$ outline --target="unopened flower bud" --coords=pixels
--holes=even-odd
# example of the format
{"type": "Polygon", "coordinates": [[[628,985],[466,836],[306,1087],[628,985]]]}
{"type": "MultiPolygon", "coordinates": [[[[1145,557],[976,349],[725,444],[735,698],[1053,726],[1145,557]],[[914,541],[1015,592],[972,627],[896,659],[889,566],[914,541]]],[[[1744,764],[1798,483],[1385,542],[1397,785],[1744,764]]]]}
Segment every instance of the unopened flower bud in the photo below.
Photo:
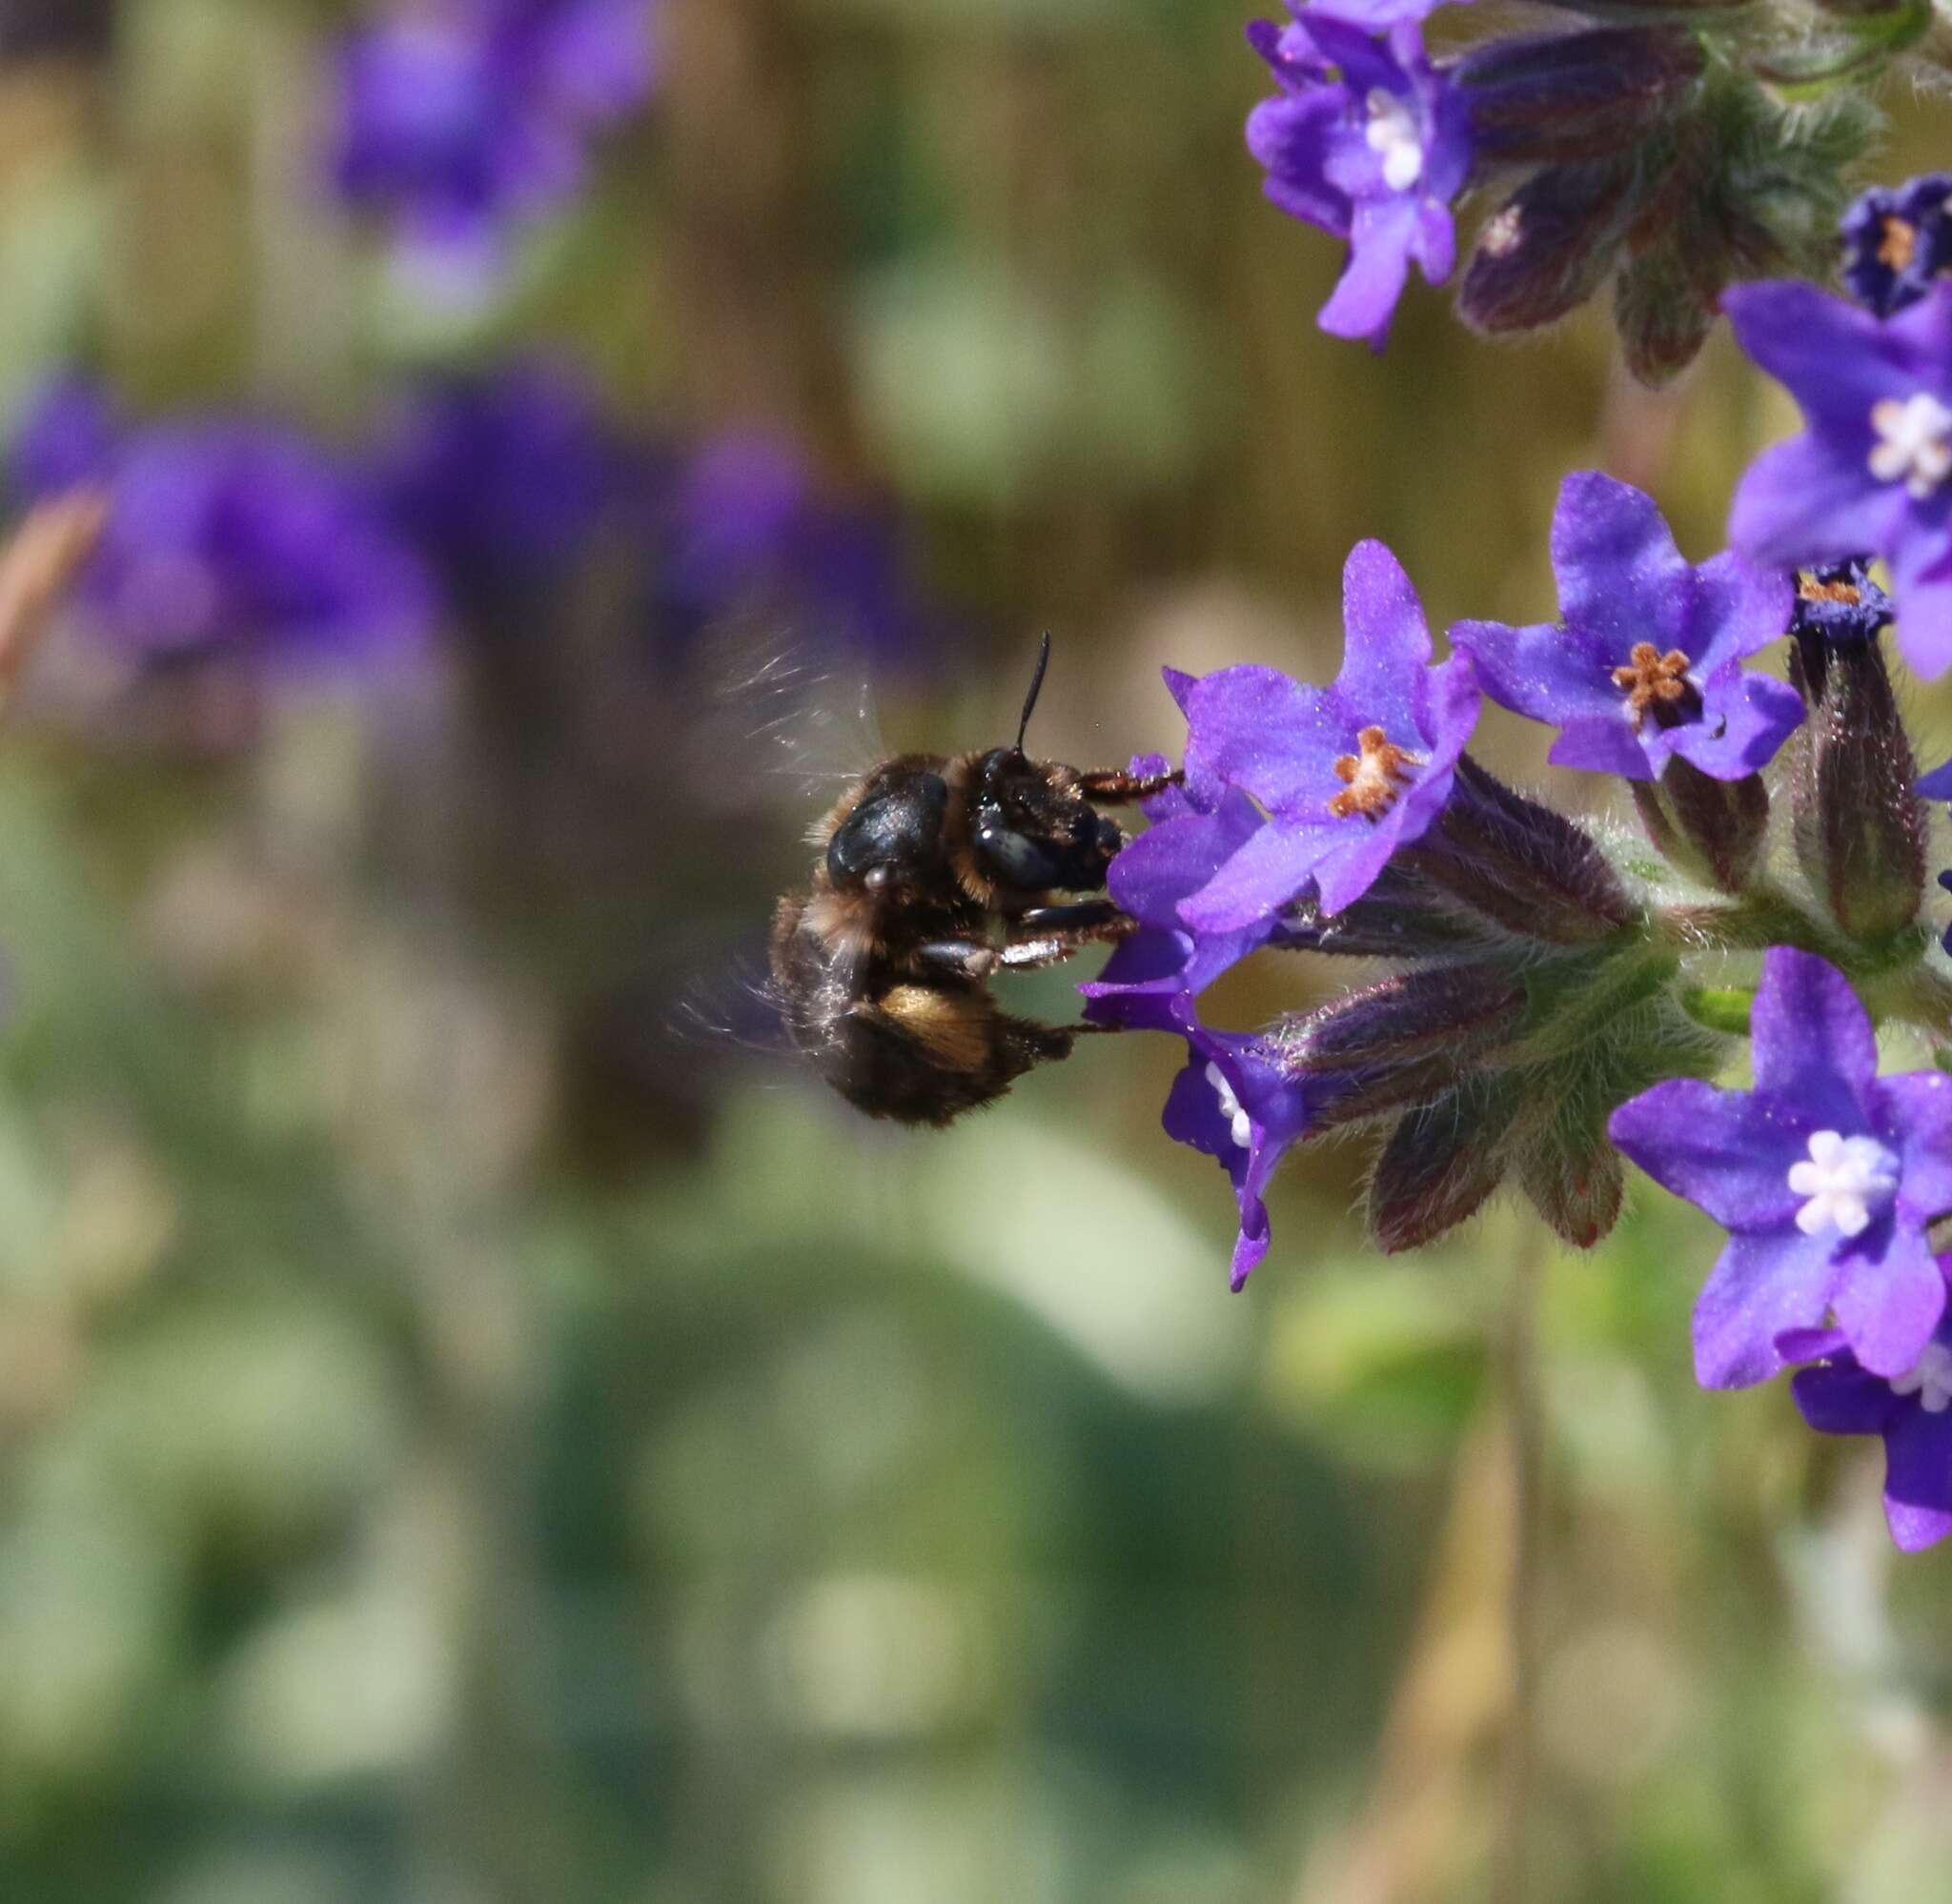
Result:
{"type": "Polygon", "coordinates": [[[1287,1024],[1277,1038],[1286,1060],[1295,1070],[1359,1071],[1406,1062],[1438,1050],[1455,1059],[1481,1048],[1516,1024],[1527,1002],[1524,987],[1510,972],[1486,962],[1428,967],[1399,974],[1354,991],[1287,1024]]]}
{"type": "Polygon", "coordinates": [[[1576,945],[1605,940],[1633,923],[1637,910],[1595,841],[1576,822],[1514,792],[1466,755],[1458,765],[1453,798],[1437,828],[1410,852],[1411,867],[1511,933],[1550,944],[1576,945]]]}
{"type": "Polygon", "coordinates": [[[1452,72],[1469,100],[1474,147],[1480,163],[1529,163],[1584,162],[1632,148],[1686,98],[1704,71],[1705,57],[1695,36],[1678,29],[1634,27],[1493,41],[1464,55],[1452,72]]]}
{"type": "Polygon", "coordinates": [[[1734,780],[1713,779],[1680,757],[1671,759],[1657,782],[1637,782],[1634,787],[1635,803],[1650,839],[1666,859],[1730,894],[1741,894],[1751,882],[1766,841],[1770,802],[1767,789],[1759,774],[1734,780]]]}
{"type": "Polygon", "coordinates": [[[1538,1146],[1527,1157],[1520,1171],[1519,1184],[1538,1213],[1565,1242],[1577,1248],[1592,1248],[1611,1231],[1619,1215],[1623,1195],[1623,1172],[1619,1158],[1602,1131],[1581,1142],[1564,1141],[1538,1146]]]}
{"type": "Polygon", "coordinates": [[[1624,234],[1636,172],[1630,157],[1613,157],[1583,164],[1553,166],[1533,176],[1482,227],[1458,298],[1459,313],[1477,329],[1492,334],[1541,327],[1565,315],[1591,297],[1615,264],[1624,234]]]}
{"type": "Polygon", "coordinates": [[[1518,1110],[1519,1093],[1513,1080],[1480,1078],[1443,1094],[1404,1115],[1380,1154],[1369,1186],[1369,1224],[1375,1242],[1385,1253],[1394,1253],[1426,1244],[1475,1213],[1497,1186],[1507,1163],[1504,1142],[1518,1110]]]}
{"type": "Polygon", "coordinates": [[[1925,882],[1925,808],[1916,794],[1916,758],[1899,712],[1875,625],[1889,607],[1858,563],[1806,572],[1799,577],[1799,611],[1794,626],[1790,674],[1811,711],[1791,758],[1795,841],[1803,870],[1842,930],[1854,940],[1875,942],[1910,928],[1918,916],[1925,882]],[[1870,632],[1837,620],[1837,611],[1854,609],[1872,623],[1870,632]]]}

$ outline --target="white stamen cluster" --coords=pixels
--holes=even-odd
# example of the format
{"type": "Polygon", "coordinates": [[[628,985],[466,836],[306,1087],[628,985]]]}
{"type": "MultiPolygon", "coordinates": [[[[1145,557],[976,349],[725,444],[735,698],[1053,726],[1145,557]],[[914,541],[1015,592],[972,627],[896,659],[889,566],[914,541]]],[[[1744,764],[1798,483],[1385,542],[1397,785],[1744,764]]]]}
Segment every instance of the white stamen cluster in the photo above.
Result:
{"type": "Polygon", "coordinates": [[[1886,398],[1872,406],[1869,418],[1879,439],[1867,457],[1871,474],[1883,483],[1902,480],[1914,499],[1927,500],[1952,475],[1952,410],[1928,392],[1920,392],[1905,399],[1886,398]]]}
{"type": "Polygon", "coordinates": [[[1890,1380],[1889,1387],[1900,1396],[1919,1395],[1922,1408],[1927,1413],[1940,1414],[1952,1408],[1952,1347],[1936,1341],[1927,1344],[1916,1367],[1905,1375],[1890,1380]]]}
{"type": "Polygon", "coordinates": [[[1411,102],[1379,87],[1369,91],[1366,103],[1368,118],[1365,135],[1368,146],[1381,156],[1384,181],[1393,192],[1407,192],[1423,176],[1425,152],[1411,102]]]}
{"type": "Polygon", "coordinates": [[[1251,1122],[1227,1078],[1218,1065],[1210,1063],[1206,1070],[1206,1077],[1217,1095],[1223,1116],[1230,1120],[1232,1141],[1240,1149],[1251,1148],[1251,1122]]]}
{"type": "Polygon", "coordinates": [[[1900,1175],[1899,1160],[1874,1139],[1866,1136],[1844,1137],[1835,1130],[1819,1130],[1808,1138],[1808,1159],[1792,1165],[1786,1176],[1791,1193],[1806,1199],[1795,1217],[1800,1232],[1813,1237],[1831,1229],[1849,1239],[1861,1234],[1896,1193],[1900,1175]]]}

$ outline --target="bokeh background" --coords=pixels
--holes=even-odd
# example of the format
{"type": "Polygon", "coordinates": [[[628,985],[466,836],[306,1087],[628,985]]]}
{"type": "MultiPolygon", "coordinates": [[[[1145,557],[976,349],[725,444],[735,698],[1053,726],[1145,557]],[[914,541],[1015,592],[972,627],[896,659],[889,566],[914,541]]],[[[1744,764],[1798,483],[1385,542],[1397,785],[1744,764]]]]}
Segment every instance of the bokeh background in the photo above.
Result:
{"type": "MultiPolygon", "coordinates": [[[[1277,1186],[1274,1254],[1241,1297],[1224,1287],[1233,1203],[1220,1175],[1156,1127],[1176,1048],[1103,1040],[944,1136],[869,1126],[773,1057],[750,989],[771,897],[805,870],[804,810],[745,694],[756,657],[873,686],[896,740],[949,749],[1006,733],[1042,629],[1057,654],[1034,738],[1052,756],[1103,764],[1178,739],[1159,665],[1332,668],[1340,558],[1361,535],[1390,539],[1444,621],[1549,609],[1544,537],[1560,476],[1596,464],[1655,490],[1701,558],[1745,457],[1790,421],[1726,345],[1657,397],[1628,385],[1598,314],[1519,349],[1478,342],[1418,289],[1383,359],[1314,331],[1338,249],[1266,207],[1239,127],[1262,82],[1231,0],[558,0],[539,39],[487,52],[435,5],[246,0],[8,0],[0,10],[0,392],[11,509],[81,476],[121,485],[109,551],[43,652],[0,748],[0,911],[10,1010],[0,1047],[0,1898],[38,1904],[1408,1904],[1480,1898],[1926,1904],[1952,1896],[1952,1561],[1887,1554],[1873,1450],[1815,1443],[1781,1389],[1709,1400],[1689,1382],[1686,1319],[1714,1232],[1639,1183],[1630,1222],[1592,1258],[1545,1261],[1512,1208],[1420,1257],[1383,1262],[1360,1243],[1357,1150],[1303,1154],[1277,1186]],[[1534,1367],[1541,1429],[1535,1671],[1513,1671],[1514,1373],[1534,1367]],[[1536,1363],[1513,1354],[1513,1288],[1543,1275],[1536,1363]]],[[[1312,999],[1324,975],[1278,958],[1230,978],[1211,1016],[1244,1027],[1312,999]]],[[[1946,152],[1944,107],[1900,98],[1891,179],[1946,152]]],[[[1018,982],[1027,1009],[1070,1011],[1065,973],[1018,982]]],[[[1492,751],[1536,781],[1535,743],[1494,722],[1492,751]]],[[[1952,711],[1914,697],[1931,757],[1952,748],[1952,711]]]]}

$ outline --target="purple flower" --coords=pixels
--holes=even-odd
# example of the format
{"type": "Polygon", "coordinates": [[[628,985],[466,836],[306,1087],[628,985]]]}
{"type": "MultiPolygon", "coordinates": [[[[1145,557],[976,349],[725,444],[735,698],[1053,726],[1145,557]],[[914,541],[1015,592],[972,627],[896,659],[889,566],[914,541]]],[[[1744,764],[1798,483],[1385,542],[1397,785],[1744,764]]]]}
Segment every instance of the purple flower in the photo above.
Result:
{"type": "Polygon", "coordinates": [[[1928,294],[1934,279],[1952,267],[1952,213],[1948,213],[1948,199],[1952,199],[1952,174],[1937,173],[1915,179],[1895,190],[1881,188],[1865,192],[1850,209],[1840,225],[1844,248],[1843,275],[1853,295],[1879,317],[1887,317],[1928,294]]]}
{"type": "Polygon", "coordinates": [[[1319,320],[1323,330],[1382,348],[1413,260],[1432,285],[1446,281],[1456,260],[1453,202],[1466,184],[1472,161],[1469,109],[1460,91],[1432,66],[1422,44],[1417,9],[1379,0],[1375,24],[1394,15],[1386,40],[1372,36],[1363,24],[1289,1],[1295,19],[1283,29],[1260,22],[1250,29],[1250,41],[1273,71],[1281,94],[1257,106],[1247,124],[1249,149],[1268,172],[1265,193],[1280,209],[1351,243],[1350,264],[1319,320]]]}
{"type": "Polygon", "coordinates": [[[1451,630],[1454,644],[1474,658],[1486,690],[1499,704],[1562,729],[1549,758],[1553,763],[1654,781],[1676,755],[1715,780],[1743,780],[1769,760],[1802,719],[1801,698],[1781,682],[1744,673],[1739,662],[1785,633],[1793,597],[1786,576],[1761,573],[1729,553],[1697,568],[1684,561],[1654,502],[1637,490],[1596,473],[1581,473],[1562,484],[1552,534],[1552,558],[1560,598],[1560,622],[1521,628],[1469,620],[1451,630]]]}
{"type": "Polygon", "coordinates": [[[1901,647],[1915,669],[1934,677],[1952,665],[1952,282],[1941,282],[1922,299],[1885,321],[1802,284],[1779,282],[1739,287],[1723,299],[1747,354],[1789,388],[1804,412],[1805,434],[1764,453],[1741,479],[1730,517],[1730,541],[1757,562],[1797,569],[1873,554],[1885,559],[1895,579],[1901,647]]]}
{"type": "Polygon", "coordinates": [[[612,438],[591,389],[566,367],[538,361],[516,365],[493,376],[426,385],[408,394],[398,407],[382,459],[384,481],[396,513],[459,595],[494,606],[505,595],[529,595],[560,579],[630,474],[628,456],[612,438]]]}
{"type": "Polygon", "coordinates": [[[182,421],[122,434],[103,399],[73,383],[59,385],[31,412],[13,451],[14,477],[30,497],[55,493],[83,478],[108,483],[113,498],[102,540],[77,593],[82,622],[133,660],[161,661],[239,651],[259,659],[324,666],[366,665],[412,653],[429,637],[436,616],[434,592],[418,560],[384,525],[370,496],[352,475],[297,434],[252,419],[220,417],[182,421]]]}
{"type": "Polygon", "coordinates": [[[1812,1428],[1830,1435],[1879,1434],[1886,1449],[1885,1510],[1893,1540],[1904,1551],[1923,1550],[1952,1532],[1952,1315],[1947,1315],[1909,1368],[1893,1378],[1866,1369],[1837,1330],[1791,1330],[1779,1339],[1778,1349],[1785,1362],[1811,1364],[1799,1369],[1792,1384],[1797,1404],[1812,1428]]]}
{"type": "Polygon", "coordinates": [[[1217,812],[1222,788],[1245,790],[1269,815],[1178,911],[1195,934],[1235,932],[1279,913],[1313,881],[1323,915],[1333,915],[1363,897],[1397,849],[1417,840],[1434,823],[1449,799],[1455,766],[1475,725],[1481,699],[1468,657],[1431,666],[1432,642],[1419,600],[1400,564],[1382,543],[1357,544],[1344,569],[1345,660],[1335,684],[1327,691],[1302,685],[1272,668],[1243,665],[1208,676],[1183,691],[1190,727],[1185,765],[1194,800],[1217,812]]]}
{"type": "Polygon", "coordinates": [[[806,462],[789,442],[762,434],[743,431],[711,438],[676,465],[655,501],[651,533],[656,547],[655,615],[662,638],[681,643],[709,622],[736,610],[759,608],[814,625],[808,633],[834,639],[881,664],[912,666],[928,658],[942,636],[916,597],[899,521],[888,512],[837,501],[821,492],[806,462]]]}
{"type": "Polygon", "coordinates": [[[1902,1376],[1916,1365],[1945,1308],[1945,1285],[1926,1238],[1926,1225],[1952,1207],[1952,1078],[1937,1071],[1879,1079],[1876,1039],[1869,1017],[1841,975],[1822,960],[1784,946],[1768,951],[1752,1018],[1755,1090],[1723,1090],[1691,1079],[1664,1082],[1617,1109],[1608,1126],[1615,1144],[1664,1186],[1700,1206],[1731,1235],[1694,1314],[1697,1374],[1705,1387],[1735,1387],[1765,1380],[1784,1365],[1776,1339],[1786,1329],[1822,1327],[1831,1316],[1864,1367],[1884,1377],[1902,1376]]]}
{"type": "Polygon", "coordinates": [[[1869,575],[1867,563],[1862,558],[1821,565],[1798,573],[1790,634],[1800,642],[1819,641],[1836,645],[1859,644],[1873,638],[1893,622],[1894,609],[1890,598],[1869,575]]]}
{"type": "Polygon", "coordinates": [[[1188,1043],[1188,1062],[1169,1091],[1162,1122],[1168,1136],[1218,1160],[1234,1186],[1239,1211],[1239,1231],[1231,1261],[1230,1286],[1237,1292],[1269,1251],[1271,1231],[1264,1199],[1269,1181],[1288,1150],[1308,1133],[1312,1098],[1324,1088],[1319,1080],[1300,1081],[1283,1069],[1278,1053],[1259,1037],[1216,1032],[1199,1023],[1189,1001],[1183,998],[1163,1009],[1158,1028],[1178,1030],[1188,1043]]]}
{"type": "MultiPolygon", "coordinates": [[[[1232,966],[1285,933],[1281,921],[1271,914],[1232,930],[1195,933],[1180,917],[1180,902],[1202,888],[1262,824],[1260,813],[1247,794],[1234,788],[1218,788],[1213,806],[1204,807],[1190,789],[1174,785],[1145,805],[1149,828],[1126,847],[1111,865],[1108,886],[1120,910],[1140,922],[1141,930],[1120,943],[1096,981],[1081,985],[1089,1022],[1158,1027],[1157,1002],[1195,998],[1232,966]]],[[[1168,670],[1167,684],[1182,706],[1194,684],[1191,678],[1168,670]]],[[[1144,757],[1131,762],[1135,775],[1165,773],[1170,764],[1162,757],[1144,757]]]]}
{"type": "Polygon", "coordinates": [[[576,192],[586,175],[590,135],[640,107],[654,87],[653,0],[442,0],[394,15],[347,40],[342,54],[335,178],[348,202],[397,217],[412,250],[440,259],[493,257],[501,225],[559,206],[576,192]]]}

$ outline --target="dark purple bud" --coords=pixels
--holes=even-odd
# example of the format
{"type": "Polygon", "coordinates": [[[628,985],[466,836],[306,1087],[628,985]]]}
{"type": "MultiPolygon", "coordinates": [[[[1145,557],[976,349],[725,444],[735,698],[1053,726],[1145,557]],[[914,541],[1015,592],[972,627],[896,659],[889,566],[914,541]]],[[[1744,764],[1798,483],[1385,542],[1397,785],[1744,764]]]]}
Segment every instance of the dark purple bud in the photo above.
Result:
{"type": "Polygon", "coordinates": [[[1475,1079],[1409,1112],[1398,1124],[1378,1159],[1369,1188],[1369,1222],[1375,1242],[1386,1254],[1424,1246],[1476,1212],[1496,1187],[1507,1163],[1505,1144],[1518,1108],[1519,1091],[1513,1080],[1475,1079]]]}
{"type": "Polygon", "coordinates": [[[1296,1071],[1353,1072],[1400,1063],[1439,1051],[1456,1063],[1486,1048],[1517,1025],[1526,1006],[1525,987],[1508,971],[1492,964],[1472,962],[1432,967],[1399,974],[1349,993],[1312,1013],[1288,1021],[1276,1038],[1289,1063],[1296,1071]]]}
{"type": "Polygon", "coordinates": [[[1481,162],[1494,164],[1576,163],[1621,152],[1637,144],[1692,92],[1706,65],[1697,37],[1677,28],[1618,28],[1493,42],[1466,53],[1453,71],[1470,104],[1474,151],[1481,162]]]}
{"type": "Polygon", "coordinates": [[[1611,1231],[1620,1213],[1623,1192],[1623,1173],[1619,1158],[1602,1131],[1581,1140],[1558,1134],[1529,1154],[1520,1172],[1520,1185],[1536,1211],[1565,1242],[1577,1248],[1592,1248],[1611,1231]]]}
{"type": "Polygon", "coordinates": [[[1570,313],[1593,295],[1616,262],[1631,209],[1636,172],[1630,159],[1615,157],[1586,164],[1552,166],[1526,182],[1481,228],[1457,304],[1466,321],[1490,334],[1546,326],[1570,313]]]}
{"type": "Polygon", "coordinates": [[[1759,774],[1730,781],[1709,777],[1681,758],[1671,758],[1658,782],[1636,782],[1634,788],[1635,803],[1650,839],[1665,858],[1732,895],[1744,893],[1753,879],[1766,841],[1770,801],[1767,789],[1759,774]]]}
{"type": "Polygon", "coordinates": [[[1514,792],[1466,755],[1458,767],[1454,794],[1439,825],[1406,855],[1410,868],[1509,932],[1549,944],[1576,946],[1606,939],[1635,922],[1638,911],[1594,840],[1574,821],[1514,792]]]}
{"type": "Polygon", "coordinates": [[[1487,942],[1483,921],[1457,905],[1442,890],[1393,863],[1359,901],[1330,918],[1321,915],[1318,898],[1312,890],[1284,916],[1272,943],[1286,949],[1308,950],[1335,955],[1409,961],[1452,956],[1487,942]]]}
{"type": "MultiPolygon", "coordinates": [[[[1833,640],[1800,619],[1791,653],[1791,676],[1811,712],[1794,745],[1790,769],[1797,850],[1806,875],[1840,928],[1855,941],[1876,942],[1913,925],[1922,901],[1926,869],[1925,806],[1916,794],[1917,761],[1894,697],[1881,643],[1876,638],[1833,640]]],[[[1850,580],[1823,584],[1811,576],[1800,586],[1852,589],[1850,580]]]]}

